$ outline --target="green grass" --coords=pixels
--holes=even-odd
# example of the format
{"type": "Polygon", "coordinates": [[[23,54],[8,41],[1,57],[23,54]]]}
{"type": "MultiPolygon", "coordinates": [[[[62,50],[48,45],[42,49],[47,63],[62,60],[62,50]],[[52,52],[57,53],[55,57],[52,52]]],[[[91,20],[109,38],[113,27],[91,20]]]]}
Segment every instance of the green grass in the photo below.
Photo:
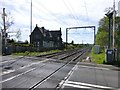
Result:
{"type": "Polygon", "coordinates": [[[106,62],[105,59],[105,53],[104,49],[101,49],[100,53],[98,54],[94,54],[94,49],[92,47],[92,50],[90,54],[88,55],[92,57],[92,61],[96,64],[102,64],[115,65],[120,67],[120,55],[119,53],[118,60],[119,61],[114,61],[110,63],[106,62]]]}
{"type": "Polygon", "coordinates": [[[94,50],[93,48],[90,54],[92,58],[92,61],[97,64],[104,64],[105,60],[105,51],[103,50],[101,50],[99,54],[94,54],[94,50]]]}
{"type": "Polygon", "coordinates": [[[51,51],[39,52],[27,52],[29,51],[17,53],[12,53],[12,55],[25,56],[35,56],[43,54],[47,54],[56,52],[60,52],[62,50],[49,50],[51,51]]]}

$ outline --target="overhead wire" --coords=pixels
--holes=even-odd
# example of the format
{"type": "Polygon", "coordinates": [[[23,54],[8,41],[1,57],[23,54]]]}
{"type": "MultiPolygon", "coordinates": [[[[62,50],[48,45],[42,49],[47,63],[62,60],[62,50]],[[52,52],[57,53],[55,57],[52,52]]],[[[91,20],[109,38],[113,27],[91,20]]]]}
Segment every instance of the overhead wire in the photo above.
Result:
{"type": "Polygon", "coordinates": [[[87,18],[88,22],[89,21],[88,10],[87,9],[86,0],[84,0],[85,9],[87,18]]]}
{"type": "MultiPolygon", "coordinates": [[[[58,23],[62,25],[70,26],[68,24],[68,23],[57,18],[55,14],[49,9],[42,4],[41,2],[37,1],[36,0],[37,4],[38,4],[45,10],[50,13],[51,16],[55,18],[54,20],[58,23]]],[[[43,12],[44,13],[46,13],[47,17],[49,15],[44,11],[41,10],[40,8],[33,4],[34,7],[39,10],[43,12]]]]}
{"type": "Polygon", "coordinates": [[[62,0],[65,6],[68,10],[70,13],[72,17],[78,25],[80,24],[76,21],[76,19],[71,10],[68,6],[64,0],[62,0]]]}
{"type": "MultiPolygon", "coordinates": [[[[79,20],[78,22],[79,18],[79,17],[75,15],[74,18],[76,19],[78,26],[80,25],[79,20]]],[[[72,6],[70,2],[68,0],[69,7],[70,5],[71,11],[73,11],[75,13],[76,13],[72,6]]]]}
{"type": "MultiPolygon", "coordinates": [[[[89,23],[89,16],[87,7],[86,0],[84,0],[84,5],[86,14],[86,18],[89,23]]],[[[86,31],[86,28],[85,29],[86,31]]]]}

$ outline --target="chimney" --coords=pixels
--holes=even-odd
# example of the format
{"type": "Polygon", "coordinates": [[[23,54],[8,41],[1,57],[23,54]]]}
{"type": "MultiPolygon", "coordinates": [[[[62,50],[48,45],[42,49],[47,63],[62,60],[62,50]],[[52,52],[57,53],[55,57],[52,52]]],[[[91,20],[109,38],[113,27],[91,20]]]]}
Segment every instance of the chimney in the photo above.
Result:
{"type": "Polygon", "coordinates": [[[61,28],[60,26],[60,30],[61,32],[61,28]]]}
{"type": "Polygon", "coordinates": [[[42,27],[40,27],[44,30],[46,28],[42,27]]]}
{"type": "Polygon", "coordinates": [[[44,26],[43,28],[42,26],[41,28],[43,32],[43,35],[45,33],[44,29],[45,30],[44,26]]]}
{"type": "Polygon", "coordinates": [[[61,26],[60,29],[60,35],[62,35],[61,30],[61,26]]]}
{"type": "Polygon", "coordinates": [[[37,23],[36,26],[37,27],[38,27],[37,23]]]}

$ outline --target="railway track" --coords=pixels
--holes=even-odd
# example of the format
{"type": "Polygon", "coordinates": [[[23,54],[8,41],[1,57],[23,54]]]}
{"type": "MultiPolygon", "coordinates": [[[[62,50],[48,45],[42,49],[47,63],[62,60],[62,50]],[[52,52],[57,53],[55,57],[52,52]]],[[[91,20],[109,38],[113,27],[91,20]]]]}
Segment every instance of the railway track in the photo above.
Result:
{"type": "MultiPolygon", "coordinates": [[[[70,60],[67,61],[69,62],[67,62],[53,72],[42,80],[31,87],[30,86],[30,90],[34,90],[35,89],[40,85],[43,83],[53,75],[58,72],[60,71],[58,70],[60,70],[64,67],[68,65],[72,62],[76,60],[84,53],[85,53],[84,49],[83,51],[78,51],[73,53],[72,54],[62,58],[60,59],[62,60],[68,57],[70,57],[76,54],[76,53],[79,53],[79,54],[75,57],[70,60]],[[80,54],[79,52],[81,52],[80,54]]],[[[76,61],[75,65],[77,63],[76,61]]]]}
{"type": "MultiPolygon", "coordinates": [[[[55,83],[55,86],[52,88],[57,88],[57,87],[61,81],[62,80],[65,78],[63,77],[67,76],[68,72],[76,65],[79,60],[80,57],[89,50],[89,48],[85,48],[80,50],[75,50],[67,52],[63,52],[62,54],[62,52],[56,53],[51,54],[42,56],[37,56],[36,61],[37,62],[34,62],[34,58],[31,59],[31,63],[28,64],[21,67],[16,68],[18,69],[11,70],[11,72],[1,74],[2,80],[0,83],[2,83],[4,89],[5,88],[29,88],[29,90],[34,90],[36,88],[41,88],[41,86],[43,86],[46,82],[51,80],[51,78],[57,74],[59,74],[59,73],[64,71],[65,69],[66,71],[64,74],[66,75],[62,77],[59,77],[62,79],[58,80],[60,82],[55,83]],[[30,84],[27,83],[31,82],[30,83],[30,84]],[[12,82],[12,86],[11,84],[12,82]],[[40,60],[41,59],[43,60],[40,60]],[[26,77],[27,76],[29,77],[26,77]]],[[[20,60],[18,61],[20,61],[19,63],[22,61],[20,60]]],[[[16,63],[14,63],[13,68],[15,64],[16,63]]],[[[57,77],[60,75],[55,76],[57,77]]],[[[27,58],[23,58],[25,59],[27,58]]],[[[26,60],[22,60],[24,61],[26,60]]]]}
{"type": "Polygon", "coordinates": [[[65,54],[71,54],[69,53],[74,52],[78,49],[73,49],[71,50],[70,50],[58,52],[46,54],[38,55],[37,57],[50,58],[58,56],[65,54]]]}
{"type": "Polygon", "coordinates": [[[10,66],[10,65],[15,63],[20,60],[25,59],[32,59],[36,60],[34,59],[39,60],[39,57],[44,58],[51,58],[57,56],[58,56],[69,53],[69,54],[74,51],[76,50],[69,50],[67,51],[56,52],[52,53],[39,55],[35,57],[30,57],[22,56],[15,58],[7,60],[8,59],[3,59],[1,62],[0,68],[1,67],[5,68],[3,67],[6,66],[10,66]]]}
{"type": "MultiPolygon", "coordinates": [[[[0,67],[2,67],[3,69],[1,70],[5,71],[8,70],[8,69],[13,68],[12,66],[15,64],[17,65],[14,69],[18,69],[19,67],[22,67],[25,66],[26,64],[24,65],[21,64],[21,65],[19,65],[17,63],[19,63],[19,61],[21,62],[22,60],[23,62],[28,62],[27,64],[30,64],[33,63],[33,61],[32,60],[34,59],[34,62],[36,59],[38,61],[40,60],[41,61],[41,60],[44,60],[45,58],[53,58],[57,56],[57,57],[60,57],[60,58],[58,58],[58,59],[60,59],[60,60],[64,58],[61,58],[61,55],[62,55],[62,57],[66,58],[69,57],[71,55],[71,53],[75,52],[76,50],[68,50],[68,51],[62,51],[62,52],[50,53],[50,54],[43,54],[43,55],[40,55],[35,57],[26,57],[26,56],[21,56],[21,57],[15,59],[11,59],[11,60],[5,60],[3,62],[1,62],[2,64],[0,65],[0,67]],[[29,62],[28,61],[29,61],[29,62]],[[18,67],[17,66],[18,66],[18,67]]],[[[57,59],[57,58],[56,58],[57,59]]]]}

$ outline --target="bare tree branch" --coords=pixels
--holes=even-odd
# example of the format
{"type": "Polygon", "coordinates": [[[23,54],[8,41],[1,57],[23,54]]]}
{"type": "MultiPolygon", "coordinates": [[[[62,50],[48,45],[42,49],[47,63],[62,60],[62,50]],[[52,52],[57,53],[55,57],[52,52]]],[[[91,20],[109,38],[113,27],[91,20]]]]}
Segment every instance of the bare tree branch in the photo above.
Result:
{"type": "Polygon", "coordinates": [[[21,30],[19,29],[16,34],[15,36],[18,40],[18,42],[21,36],[21,30]]]}
{"type": "MultiPolygon", "coordinates": [[[[13,17],[10,12],[8,13],[6,13],[6,18],[5,16],[6,21],[5,22],[6,30],[7,30],[14,24],[14,20],[13,17]]],[[[0,13],[0,26],[3,27],[3,15],[4,14],[0,13]]]]}

